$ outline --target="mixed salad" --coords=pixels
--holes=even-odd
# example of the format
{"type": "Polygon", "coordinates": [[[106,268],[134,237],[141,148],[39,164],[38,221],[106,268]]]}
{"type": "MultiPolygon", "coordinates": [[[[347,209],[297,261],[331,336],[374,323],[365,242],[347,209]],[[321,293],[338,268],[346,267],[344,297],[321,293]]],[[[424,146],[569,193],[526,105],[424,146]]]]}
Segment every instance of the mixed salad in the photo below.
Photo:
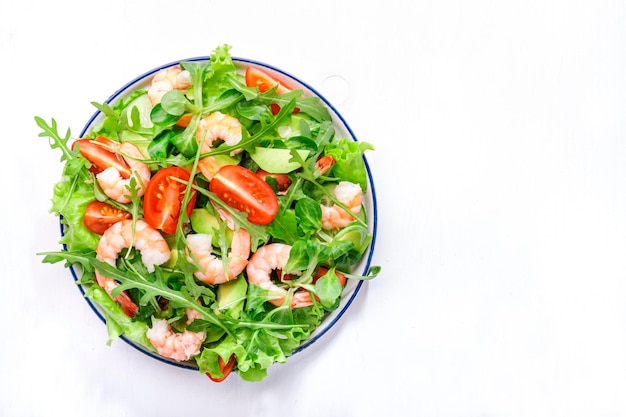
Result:
{"type": "Polygon", "coordinates": [[[155,73],[149,82],[114,102],[95,103],[99,116],[82,138],[73,138],[69,129],[62,134],[53,118],[50,122],[34,117],[43,137],[62,153],[63,174],[54,187],[51,211],[61,217],[63,250],[42,253],[44,263],[64,262],[77,270],[77,281],[105,318],[110,342],[121,336],[148,351],[173,361],[189,364],[219,382],[235,371],[246,381],[262,381],[272,363],[281,362],[306,341],[325,318],[338,307],[347,281],[373,279],[381,268],[372,267],[359,277],[351,272],[373,243],[362,196],[369,191],[363,152],[373,149],[371,144],[337,136],[328,110],[318,97],[307,95],[255,64],[236,65],[226,44],[215,49],[208,60],[189,60],[155,73]]]}

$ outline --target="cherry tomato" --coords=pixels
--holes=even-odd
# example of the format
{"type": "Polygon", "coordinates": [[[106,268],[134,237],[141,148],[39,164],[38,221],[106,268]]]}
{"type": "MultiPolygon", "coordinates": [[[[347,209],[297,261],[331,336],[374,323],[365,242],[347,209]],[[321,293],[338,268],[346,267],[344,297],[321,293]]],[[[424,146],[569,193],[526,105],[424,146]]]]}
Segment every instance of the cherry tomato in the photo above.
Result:
{"type": "Polygon", "coordinates": [[[110,167],[115,167],[120,173],[123,178],[130,178],[132,173],[129,166],[122,156],[108,149],[113,142],[113,140],[100,136],[95,139],[79,139],[71,145],[73,150],[78,142],[81,155],[91,163],[93,168],[89,169],[96,174],[110,167]]]}
{"type": "MultiPolygon", "coordinates": [[[[153,227],[169,234],[174,234],[177,226],[186,187],[186,185],[172,178],[175,177],[185,181],[189,181],[190,177],[189,172],[182,168],[173,166],[159,170],[148,183],[144,196],[144,218],[147,223],[153,227]]],[[[192,189],[190,198],[186,208],[187,216],[190,216],[195,204],[196,196],[196,192],[192,189]]]]}
{"type": "MultiPolygon", "coordinates": [[[[265,92],[277,85],[276,93],[280,95],[287,93],[293,90],[284,83],[279,81],[266,72],[254,66],[247,66],[245,74],[245,79],[247,87],[258,87],[260,92],[265,92]]],[[[275,116],[280,110],[280,106],[275,103],[271,103],[270,107],[275,116]]],[[[293,113],[298,113],[299,109],[295,107],[293,113]]]]}
{"type": "Polygon", "coordinates": [[[86,210],[83,219],[84,225],[92,232],[102,235],[106,229],[119,221],[132,218],[131,213],[113,206],[107,203],[95,200],[91,202],[86,206],[86,210]]]}
{"type": "Polygon", "coordinates": [[[218,365],[223,375],[222,377],[213,377],[207,372],[206,374],[212,381],[217,382],[221,382],[226,379],[233,369],[236,364],[236,357],[233,353],[230,357],[227,363],[224,363],[221,357],[218,355],[218,365]]]}
{"type": "Polygon", "coordinates": [[[226,165],[221,167],[209,184],[209,190],[214,193],[223,201],[231,207],[240,211],[248,213],[248,219],[251,223],[263,225],[272,222],[278,211],[278,201],[276,195],[270,186],[259,176],[253,172],[243,167],[236,165],[226,165]]]}

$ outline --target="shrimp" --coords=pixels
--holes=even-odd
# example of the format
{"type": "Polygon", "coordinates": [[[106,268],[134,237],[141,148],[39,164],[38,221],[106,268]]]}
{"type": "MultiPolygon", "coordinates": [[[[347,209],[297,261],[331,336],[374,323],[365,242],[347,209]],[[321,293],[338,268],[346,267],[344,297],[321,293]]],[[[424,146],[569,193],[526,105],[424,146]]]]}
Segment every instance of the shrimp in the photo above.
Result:
{"type": "Polygon", "coordinates": [[[224,266],[224,260],[217,257],[212,253],[211,235],[207,234],[189,234],[186,239],[189,250],[192,254],[187,253],[187,258],[190,262],[194,262],[194,257],[200,265],[200,269],[195,272],[195,276],[202,281],[211,284],[220,284],[236,278],[247,266],[251,245],[251,237],[245,229],[241,228],[234,233],[231,245],[231,250],[228,256],[226,270],[224,266]]]}
{"type": "Polygon", "coordinates": [[[185,361],[200,353],[200,347],[206,336],[205,331],[199,332],[193,332],[186,330],[181,333],[175,333],[165,319],[153,321],[153,326],[145,333],[152,344],[157,350],[159,354],[167,358],[173,359],[177,361],[185,361]]]}
{"type": "MultiPolygon", "coordinates": [[[[362,202],[362,192],[361,187],[357,184],[345,181],[341,181],[335,188],[333,192],[334,196],[349,209],[352,213],[356,215],[360,213],[362,202]]],[[[355,220],[353,216],[340,206],[336,205],[326,206],[321,204],[322,214],[322,227],[327,230],[337,229],[345,227],[350,223],[355,220]]]]}
{"type": "Polygon", "coordinates": [[[119,152],[131,169],[132,175],[128,178],[124,178],[116,167],[110,167],[95,175],[98,183],[106,195],[116,201],[122,203],[128,203],[131,201],[126,195],[129,193],[128,188],[133,177],[137,182],[136,190],[139,197],[144,194],[145,188],[151,177],[150,167],[141,161],[144,157],[140,150],[133,144],[126,142],[125,143],[111,142],[109,146],[116,152],[119,152]]]}
{"type": "Polygon", "coordinates": [[[148,96],[153,107],[154,106],[161,102],[163,95],[169,91],[176,89],[177,90],[185,91],[191,87],[192,83],[191,74],[186,70],[182,70],[181,66],[176,65],[168,68],[163,69],[155,74],[151,82],[148,92],[148,96]]]}
{"type": "MultiPolygon", "coordinates": [[[[271,279],[272,270],[284,268],[289,258],[291,247],[292,246],[280,243],[272,243],[260,247],[252,256],[246,270],[248,278],[248,282],[269,291],[269,302],[276,306],[280,306],[284,303],[287,296],[287,290],[276,285],[271,279]]],[[[305,291],[297,291],[292,295],[291,308],[298,308],[312,305],[312,301],[309,292],[305,291]]]]}
{"type": "MultiPolygon", "coordinates": [[[[161,234],[142,220],[137,220],[134,229],[132,220],[122,220],[109,227],[102,236],[96,248],[96,258],[115,267],[119,253],[125,248],[133,246],[140,251],[143,262],[149,272],[154,272],[155,266],[168,261],[171,255],[169,247],[161,234]]],[[[126,293],[122,293],[113,299],[120,303],[125,313],[132,317],[139,310],[126,293]]],[[[110,296],[114,288],[118,286],[116,281],[103,275],[96,270],[96,281],[110,296]]]]}
{"type": "MultiPolygon", "coordinates": [[[[217,111],[207,116],[200,120],[196,134],[196,141],[202,145],[201,153],[210,152],[214,143],[219,140],[223,140],[227,145],[232,146],[240,142],[242,138],[242,126],[238,119],[232,116],[217,111]]],[[[220,166],[214,157],[210,156],[204,158],[199,161],[198,166],[203,175],[208,179],[211,180],[220,168],[220,166]]],[[[242,149],[231,151],[231,157],[240,152],[242,149]]]]}

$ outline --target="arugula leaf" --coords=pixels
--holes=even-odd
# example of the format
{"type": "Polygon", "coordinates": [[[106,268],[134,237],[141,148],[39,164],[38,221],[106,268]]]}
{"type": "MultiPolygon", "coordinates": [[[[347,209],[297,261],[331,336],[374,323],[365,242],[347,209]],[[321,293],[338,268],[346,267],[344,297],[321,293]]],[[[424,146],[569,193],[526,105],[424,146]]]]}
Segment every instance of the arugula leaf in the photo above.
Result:
{"type": "Polygon", "coordinates": [[[42,130],[38,136],[41,137],[48,137],[50,140],[49,144],[52,149],[60,149],[62,153],[61,162],[65,162],[63,173],[70,176],[76,175],[84,179],[88,178],[85,168],[87,168],[91,165],[83,158],[78,158],[79,154],[79,149],[72,150],[69,144],[71,137],[71,132],[69,127],[63,137],[59,134],[56,120],[53,117],[49,126],[41,117],[35,116],[35,122],[42,130]]]}
{"type": "Polygon", "coordinates": [[[266,226],[259,225],[251,223],[247,219],[248,214],[239,211],[232,208],[226,204],[216,195],[210,191],[194,187],[199,192],[209,198],[211,202],[220,208],[226,210],[235,222],[237,228],[242,227],[251,235],[251,249],[253,253],[258,249],[259,245],[263,244],[269,241],[270,237],[266,226]]]}
{"type": "Polygon", "coordinates": [[[109,103],[104,103],[90,102],[95,107],[105,116],[100,126],[93,128],[94,133],[114,138],[119,141],[119,134],[129,127],[127,121],[122,118],[120,113],[113,109],[109,103]]]}
{"type": "Polygon", "coordinates": [[[301,112],[309,115],[315,120],[320,122],[332,120],[330,114],[325,106],[320,105],[320,99],[317,97],[301,97],[304,91],[300,90],[294,90],[284,94],[276,94],[277,86],[271,89],[258,95],[258,100],[269,106],[271,104],[278,104],[281,108],[293,100],[295,101],[295,105],[301,112]]]}
{"type": "MultiPolygon", "coordinates": [[[[90,259],[91,264],[104,276],[114,279],[121,283],[112,291],[111,296],[114,297],[126,289],[137,288],[144,292],[141,298],[141,302],[145,304],[149,298],[160,296],[174,302],[176,306],[190,308],[199,312],[205,320],[227,332],[230,330],[224,323],[212,310],[198,304],[194,298],[189,295],[186,291],[178,291],[168,287],[164,281],[161,273],[154,274],[155,280],[151,280],[140,272],[130,264],[126,263],[128,270],[123,273],[115,267],[96,259],[90,259]]],[[[157,265],[155,270],[161,269],[157,265]]]]}
{"type": "Polygon", "coordinates": [[[76,284],[89,285],[94,282],[94,269],[88,261],[89,258],[95,256],[92,250],[88,249],[80,249],[82,250],[68,251],[67,250],[52,252],[41,252],[36,254],[39,256],[44,256],[41,263],[47,263],[54,264],[65,260],[64,266],[68,268],[75,265],[80,265],[80,268],[74,268],[74,271],[77,275],[76,284]]]}

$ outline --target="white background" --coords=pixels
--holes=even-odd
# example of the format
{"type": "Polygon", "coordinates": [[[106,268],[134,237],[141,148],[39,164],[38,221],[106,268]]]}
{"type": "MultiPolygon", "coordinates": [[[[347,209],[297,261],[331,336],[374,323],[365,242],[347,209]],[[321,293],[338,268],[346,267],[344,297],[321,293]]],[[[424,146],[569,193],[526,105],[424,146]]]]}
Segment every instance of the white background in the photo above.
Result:
{"type": "Polygon", "coordinates": [[[93,416],[478,416],[626,416],[626,82],[626,4],[618,1],[521,0],[517,1],[387,1],[379,4],[330,1],[129,1],[83,2],[31,0],[0,0],[0,53],[1,187],[0,416],[88,415],[93,416]],[[297,76],[325,95],[346,119],[359,140],[372,143],[377,150],[366,154],[375,178],[379,208],[379,233],[373,263],[383,267],[382,275],[366,284],[342,321],[312,347],[273,368],[262,383],[244,383],[236,374],[216,385],[200,374],[153,361],[122,342],[107,346],[105,328],[80,295],[69,274],[61,265],[43,265],[37,252],[59,249],[58,219],[48,213],[53,186],[61,172],[58,150],[51,150],[34,122],[35,114],[77,134],[94,111],[90,101],[102,102],[122,84],[150,69],[173,60],[206,55],[223,42],[232,45],[231,54],[269,63],[297,76]]]}

